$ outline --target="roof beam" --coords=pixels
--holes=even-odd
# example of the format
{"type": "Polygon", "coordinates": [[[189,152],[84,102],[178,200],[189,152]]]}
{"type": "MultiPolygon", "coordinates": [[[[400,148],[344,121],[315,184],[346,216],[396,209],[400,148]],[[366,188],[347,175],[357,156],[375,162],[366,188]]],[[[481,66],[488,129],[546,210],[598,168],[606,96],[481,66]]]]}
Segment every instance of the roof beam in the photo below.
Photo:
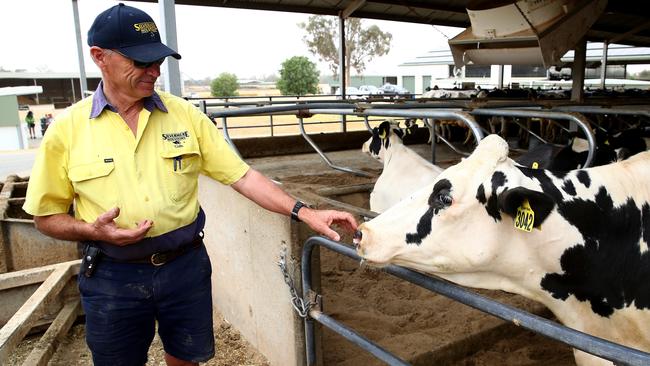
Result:
{"type": "Polygon", "coordinates": [[[401,6],[405,7],[414,8],[424,9],[432,11],[437,11],[450,13],[454,13],[468,17],[465,7],[461,6],[451,6],[442,4],[438,4],[434,2],[429,1],[413,0],[402,0],[398,1],[392,0],[372,0],[368,2],[397,6],[401,6]]]}
{"type": "Polygon", "coordinates": [[[366,3],[366,0],[353,0],[347,7],[341,11],[340,16],[341,18],[346,19],[353,13],[362,6],[366,3]]]}
{"type": "Polygon", "coordinates": [[[611,38],[609,41],[611,43],[616,43],[640,32],[650,27],[650,20],[646,20],[629,31],[611,38]]]}

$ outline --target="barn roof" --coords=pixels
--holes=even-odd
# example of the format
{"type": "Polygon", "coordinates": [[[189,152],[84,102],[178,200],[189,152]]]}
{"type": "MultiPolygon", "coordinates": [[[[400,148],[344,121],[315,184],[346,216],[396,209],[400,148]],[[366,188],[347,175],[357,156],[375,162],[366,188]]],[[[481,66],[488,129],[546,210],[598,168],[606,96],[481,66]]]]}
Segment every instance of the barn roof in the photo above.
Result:
{"type": "MultiPolygon", "coordinates": [[[[471,25],[466,10],[469,0],[327,0],[176,0],[176,4],[278,11],[326,15],[364,18],[467,28],[471,25]]],[[[614,43],[650,47],[650,1],[609,0],[605,10],[586,35],[588,41],[614,43]]],[[[143,0],[151,3],[158,0],[143,0]]],[[[577,0],[585,3],[591,0],[577,0]]]]}

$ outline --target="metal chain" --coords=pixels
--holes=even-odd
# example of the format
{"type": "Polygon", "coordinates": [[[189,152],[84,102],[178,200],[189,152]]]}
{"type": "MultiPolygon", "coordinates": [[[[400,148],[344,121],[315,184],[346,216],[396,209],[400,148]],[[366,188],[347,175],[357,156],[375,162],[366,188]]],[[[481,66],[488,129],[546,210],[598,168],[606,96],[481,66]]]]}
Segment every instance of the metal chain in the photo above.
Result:
{"type": "Polygon", "coordinates": [[[281,270],[284,277],[284,281],[289,287],[291,298],[291,302],[293,307],[301,318],[306,318],[313,304],[299,296],[294,283],[292,276],[290,276],[287,267],[286,253],[287,251],[286,245],[281,252],[279,261],[277,263],[281,270]]]}

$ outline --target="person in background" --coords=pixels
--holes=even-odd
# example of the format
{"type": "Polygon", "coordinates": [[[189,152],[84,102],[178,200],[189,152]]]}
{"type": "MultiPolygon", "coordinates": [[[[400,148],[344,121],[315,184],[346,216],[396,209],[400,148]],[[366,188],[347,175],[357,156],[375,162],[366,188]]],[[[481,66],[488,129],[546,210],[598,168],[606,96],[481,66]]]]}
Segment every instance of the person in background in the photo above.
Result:
{"type": "MultiPolygon", "coordinates": [[[[312,209],[295,200],[262,174],[249,166],[234,153],[210,119],[185,99],[153,89],[162,65],[168,55],[180,60],[180,55],[162,43],[157,27],[150,16],[140,10],[120,3],[99,14],[87,33],[91,57],[102,73],[102,80],[94,94],[61,112],[43,140],[33,168],[23,209],[34,216],[36,228],[50,237],[86,243],[79,277],[79,288],[86,317],[86,338],[95,365],[144,365],[157,323],[167,365],[195,365],[214,357],[210,261],[203,243],[202,231],[206,218],[198,200],[198,175],[203,174],[227,185],[267,210],[290,216],[333,240],[340,240],[339,234],[330,227],[335,224],[351,233],[358,227],[354,217],[348,212],[312,209]],[[66,214],[74,203],[74,217],[66,214]]],[[[238,212],[223,212],[223,215],[234,215],[238,212]]]]}
{"type": "Polygon", "coordinates": [[[47,115],[44,115],[44,116],[40,118],[40,122],[41,134],[43,138],[47,129],[48,124],[48,120],[47,115]]]}
{"type": "Polygon", "coordinates": [[[25,121],[27,125],[30,137],[28,138],[32,139],[36,139],[35,128],[35,119],[32,110],[28,111],[26,117],[25,116],[25,121]]]}

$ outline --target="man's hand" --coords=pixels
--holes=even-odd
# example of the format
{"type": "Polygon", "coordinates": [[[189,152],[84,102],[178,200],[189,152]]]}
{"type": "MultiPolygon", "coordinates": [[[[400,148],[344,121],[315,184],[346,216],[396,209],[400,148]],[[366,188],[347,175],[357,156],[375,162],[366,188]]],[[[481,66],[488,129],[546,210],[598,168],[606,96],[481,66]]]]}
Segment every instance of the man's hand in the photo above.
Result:
{"type": "Polygon", "coordinates": [[[340,241],[340,236],[337,232],[330,228],[331,224],[336,224],[352,234],[357,228],[358,224],[352,214],[346,212],[331,210],[316,210],[305,207],[303,207],[298,213],[300,219],[308,225],[315,231],[326,236],[330,239],[336,241],[340,241]]]}
{"type": "Polygon", "coordinates": [[[139,223],[135,229],[128,229],[120,228],[115,224],[114,219],[118,217],[120,212],[119,208],[116,207],[96,217],[98,218],[92,223],[94,239],[103,241],[120,246],[124,246],[138,242],[143,239],[148,231],[153,225],[153,221],[149,220],[144,220],[139,223]]]}

